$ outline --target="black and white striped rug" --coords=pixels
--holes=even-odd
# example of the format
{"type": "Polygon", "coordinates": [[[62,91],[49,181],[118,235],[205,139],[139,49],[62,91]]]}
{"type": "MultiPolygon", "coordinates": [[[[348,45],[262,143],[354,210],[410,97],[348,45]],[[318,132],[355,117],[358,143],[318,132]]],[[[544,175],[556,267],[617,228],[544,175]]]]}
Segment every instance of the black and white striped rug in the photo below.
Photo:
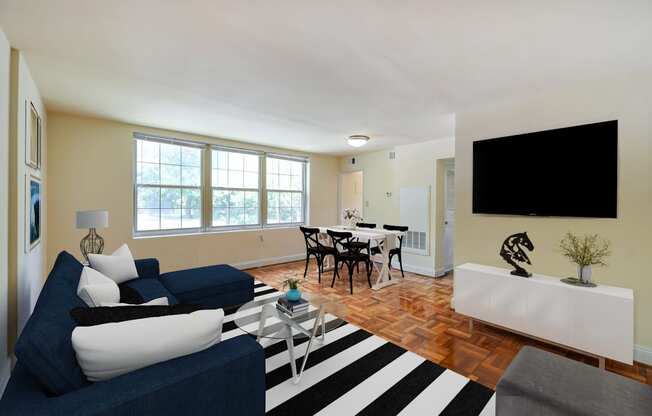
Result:
{"type": "MultiPolygon", "coordinates": [[[[491,416],[495,415],[495,396],[493,391],[457,373],[442,367],[332,315],[326,315],[326,335],[324,343],[314,342],[305,370],[299,383],[293,384],[286,343],[282,340],[264,339],[260,342],[265,347],[266,367],[266,414],[271,415],[412,415],[470,415],[491,416]]],[[[250,322],[248,330],[255,330],[258,326],[259,313],[265,303],[275,302],[282,293],[258,281],[255,285],[255,298],[251,308],[237,312],[237,308],[227,309],[223,327],[223,339],[228,339],[246,333],[235,324],[235,320],[250,322]]],[[[296,362],[299,369],[307,344],[307,338],[296,336],[294,341],[296,362]]],[[[317,311],[311,310],[303,319],[303,327],[312,328],[317,311]]],[[[269,319],[267,325],[279,325],[279,320],[269,319]]]]}

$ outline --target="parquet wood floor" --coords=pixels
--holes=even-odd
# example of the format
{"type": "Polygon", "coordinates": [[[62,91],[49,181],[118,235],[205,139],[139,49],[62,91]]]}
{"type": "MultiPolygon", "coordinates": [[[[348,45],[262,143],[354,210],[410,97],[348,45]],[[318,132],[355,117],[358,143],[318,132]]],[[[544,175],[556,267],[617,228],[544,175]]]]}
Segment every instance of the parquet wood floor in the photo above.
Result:
{"type": "MultiPolygon", "coordinates": [[[[354,294],[350,296],[348,279],[336,280],[334,288],[330,287],[333,272],[326,272],[318,284],[315,262],[311,262],[302,290],[327,296],[347,305],[347,315],[341,317],[360,327],[489,387],[494,388],[500,377],[523,345],[532,345],[597,367],[597,359],[566,350],[475,322],[474,331],[469,332],[468,319],[454,312],[450,306],[453,284],[452,275],[437,279],[407,273],[401,283],[375,291],[369,289],[364,272],[354,277],[354,294]]],[[[275,288],[282,289],[282,282],[289,277],[303,277],[305,262],[293,262],[284,264],[246,270],[258,279],[275,288]]],[[[620,374],[638,381],[652,385],[652,367],[637,363],[633,366],[607,360],[607,370],[620,374]]],[[[393,276],[400,276],[400,272],[393,270],[393,276]]]]}

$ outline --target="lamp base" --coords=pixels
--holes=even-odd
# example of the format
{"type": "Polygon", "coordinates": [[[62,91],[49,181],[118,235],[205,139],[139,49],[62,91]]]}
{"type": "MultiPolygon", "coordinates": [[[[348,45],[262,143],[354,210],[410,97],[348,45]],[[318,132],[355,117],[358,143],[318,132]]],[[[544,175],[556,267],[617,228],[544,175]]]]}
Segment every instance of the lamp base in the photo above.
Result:
{"type": "Polygon", "coordinates": [[[95,228],[90,228],[88,234],[81,240],[80,245],[80,249],[82,254],[87,262],[89,262],[88,254],[102,254],[104,247],[104,239],[99,235],[97,233],[95,228]]]}

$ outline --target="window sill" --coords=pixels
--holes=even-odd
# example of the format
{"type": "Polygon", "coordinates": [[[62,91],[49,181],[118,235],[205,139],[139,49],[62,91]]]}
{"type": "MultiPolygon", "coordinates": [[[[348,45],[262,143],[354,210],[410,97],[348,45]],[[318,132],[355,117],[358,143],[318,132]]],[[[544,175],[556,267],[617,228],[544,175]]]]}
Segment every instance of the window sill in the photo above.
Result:
{"type": "Polygon", "coordinates": [[[132,237],[135,240],[159,238],[181,237],[200,236],[218,234],[262,232],[270,230],[296,229],[300,226],[304,226],[304,224],[284,224],[280,225],[270,225],[247,228],[215,230],[197,231],[179,232],[155,234],[133,234],[132,237]]]}

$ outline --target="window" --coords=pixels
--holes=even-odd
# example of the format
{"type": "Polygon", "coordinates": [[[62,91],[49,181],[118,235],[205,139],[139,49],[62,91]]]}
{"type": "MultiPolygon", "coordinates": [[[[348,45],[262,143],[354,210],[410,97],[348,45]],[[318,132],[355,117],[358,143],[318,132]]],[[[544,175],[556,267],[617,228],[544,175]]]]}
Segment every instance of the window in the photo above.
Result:
{"type": "Polygon", "coordinates": [[[202,151],[200,147],[182,145],[177,143],[169,143],[147,140],[136,140],[136,184],[135,188],[136,214],[135,228],[136,232],[167,230],[176,230],[199,229],[202,225],[202,151]]]}
{"type": "Polygon", "coordinates": [[[213,149],[211,165],[212,201],[212,227],[260,225],[260,155],[223,149],[213,149]]]}
{"type": "Polygon", "coordinates": [[[305,191],[304,187],[305,179],[305,161],[293,160],[280,157],[268,156],[266,160],[267,213],[267,224],[295,224],[304,222],[305,191]]]}
{"type": "Polygon", "coordinates": [[[288,156],[178,140],[135,133],[134,234],[139,235],[153,235],[294,225],[306,223],[307,214],[307,158],[288,156]]]}

